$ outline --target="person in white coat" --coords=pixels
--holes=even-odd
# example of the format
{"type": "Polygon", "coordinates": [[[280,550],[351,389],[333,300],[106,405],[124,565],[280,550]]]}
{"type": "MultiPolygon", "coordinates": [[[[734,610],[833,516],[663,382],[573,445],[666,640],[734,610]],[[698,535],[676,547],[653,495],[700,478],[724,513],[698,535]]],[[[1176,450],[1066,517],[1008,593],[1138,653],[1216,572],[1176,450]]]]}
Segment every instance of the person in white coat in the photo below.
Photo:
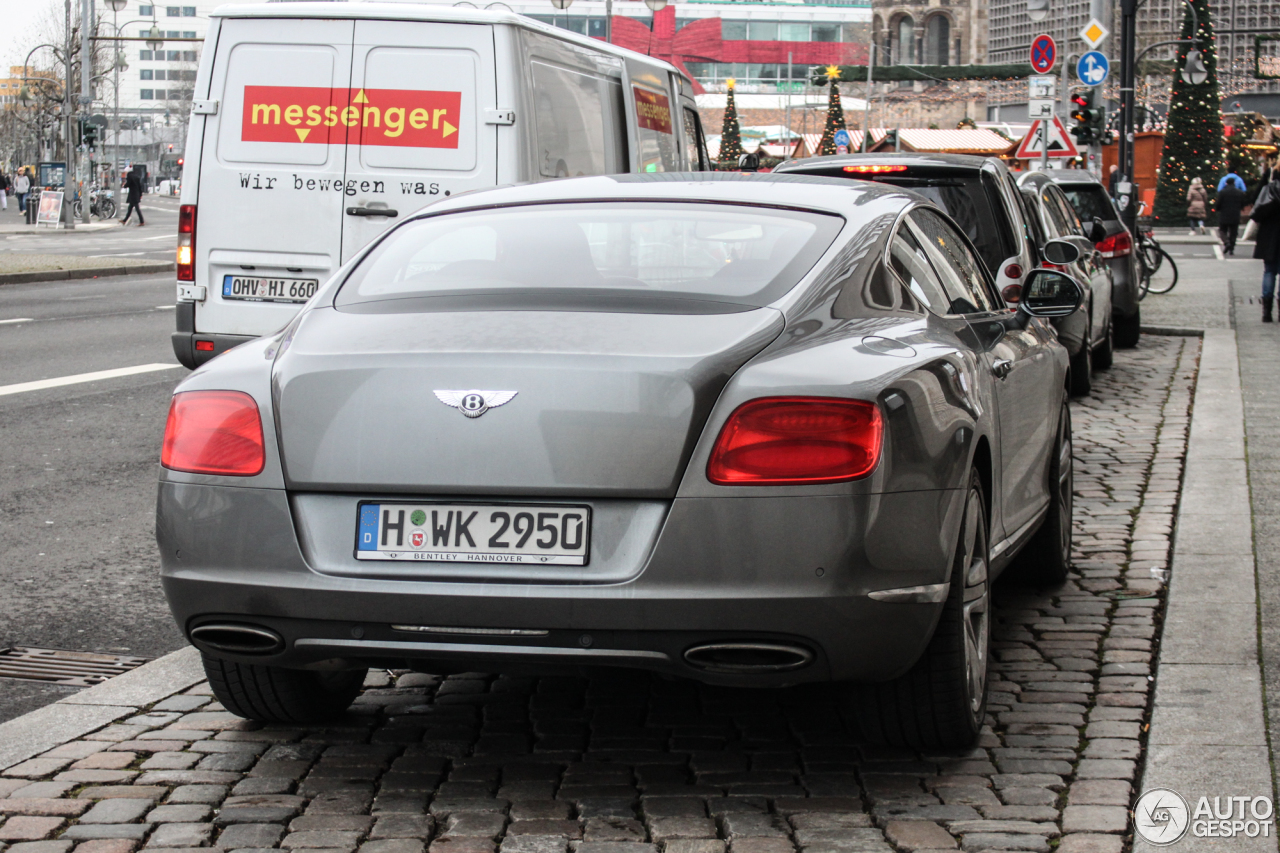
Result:
{"type": "Polygon", "coordinates": [[[27,200],[31,187],[31,181],[24,168],[19,171],[14,181],[14,191],[17,196],[20,211],[25,212],[27,200]]]}

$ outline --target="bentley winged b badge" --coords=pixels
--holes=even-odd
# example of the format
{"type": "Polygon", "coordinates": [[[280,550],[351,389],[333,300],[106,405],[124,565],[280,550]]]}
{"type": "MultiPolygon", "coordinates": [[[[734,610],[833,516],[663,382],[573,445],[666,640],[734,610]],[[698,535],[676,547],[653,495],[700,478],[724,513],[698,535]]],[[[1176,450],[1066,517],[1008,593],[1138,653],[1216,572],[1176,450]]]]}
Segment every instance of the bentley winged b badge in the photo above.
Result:
{"type": "Polygon", "coordinates": [[[478,418],[490,409],[505,405],[517,395],[517,391],[471,390],[434,390],[434,394],[443,404],[459,409],[467,418],[478,418]]]}

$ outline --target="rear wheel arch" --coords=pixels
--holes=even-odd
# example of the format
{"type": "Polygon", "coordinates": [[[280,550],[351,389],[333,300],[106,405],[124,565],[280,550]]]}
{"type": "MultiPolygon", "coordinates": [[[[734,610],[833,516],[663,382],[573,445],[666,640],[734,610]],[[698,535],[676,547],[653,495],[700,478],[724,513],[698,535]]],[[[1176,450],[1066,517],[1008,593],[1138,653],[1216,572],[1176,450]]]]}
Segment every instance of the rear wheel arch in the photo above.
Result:
{"type": "Polygon", "coordinates": [[[983,435],[978,438],[975,448],[971,465],[977,470],[982,487],[983,497],[989,526],[994,516],[992,504],[994,492],[993,485],[993,459],[989,440],[987,436],[983,435]]]}

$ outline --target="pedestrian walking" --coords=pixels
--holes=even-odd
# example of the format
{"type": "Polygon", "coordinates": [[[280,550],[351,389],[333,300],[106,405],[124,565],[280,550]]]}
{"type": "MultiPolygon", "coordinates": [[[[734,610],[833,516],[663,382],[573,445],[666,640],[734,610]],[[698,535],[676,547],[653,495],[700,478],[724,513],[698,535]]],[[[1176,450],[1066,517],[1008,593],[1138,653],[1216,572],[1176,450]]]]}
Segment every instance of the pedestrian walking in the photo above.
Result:
{"type": "Polygon", "coordinates": [[[1218,216],[1218,229],[1224,255],[1232,257],[1237,239],[1239,225],[1246,194],[1236,183],[1227,183],[1218,193],[1216,201],[1218,216]]]}
{"type": "Polygon", "coordinates": [[[124,185],[127,195],[127,208],[125,217],[121,220],[121,224],[127,224],[133,211],[137,211],[140,226],[146,225],[143,214],[139,206],[142,194],[142,187],[141,182],[136,171],[130,171],[127,176],[124,185]]]}
{"type": "Polygon", "coordinates": [[[1187,214],[1192,234],[1204,234],[1204,220],[1207,215],[1208,195],[1201,178],[1194,177],[1188,189],[1186,199],[1188,203],[1187,214]]]}
{"type": "Polygon", "coordinates": [[[1280,182],[1273,181],[1264,186],[1259,194],[1251,216],[1251,221],[1258,223],[1253,258],[1264,260],[1264,271],[1262,283],[1263,313],[1263,323],[1272,323],[1276,277],[1280,270],[1280,182]]]}
{"type": "Polygon", "coordinates": [[[10,181],[7,175],[0,171],[0,211],[7,210],[7,202],[8,190],[10,185],[10,181]]]}
{"type": "Polygon", "coordinates": [[[1108,191],[1112,198],[1117,198],[1117,190],[1119,179],[1118,167],[1115,165],[1109,166],[1108,179],[1108,191]]]}
{"type": "Polygon", "coordinates": [[[24,167],[18,171],[17,177],[14,180],[14,190],[17,197],[20,211],[25,213],[28,197],[31,187],[31,182],[24,167]]]}
{"type": "Polygon", "coordinates": [[[1226,175],[1220,180],[1216,191],[1220,194],[1228,184],[1232,184],[1236,186],[1243,192],[1247,189],[1246,185],[1243,179],[1238,175],[1234,169],[1230,169],[1226,175]]]}

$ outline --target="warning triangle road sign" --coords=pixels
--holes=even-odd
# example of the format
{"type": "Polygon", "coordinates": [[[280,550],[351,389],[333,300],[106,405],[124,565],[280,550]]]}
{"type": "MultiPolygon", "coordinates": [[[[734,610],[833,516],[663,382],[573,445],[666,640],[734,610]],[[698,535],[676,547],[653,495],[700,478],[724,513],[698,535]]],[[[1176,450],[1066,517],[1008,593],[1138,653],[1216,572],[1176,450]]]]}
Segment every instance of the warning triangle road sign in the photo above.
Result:
{"type": "Polygon", "coordinates": [[[1054,117],[1047,122],[1038,119],[1032,124],[1028,132],[1019,145],[1014,156],[1018,159],[1032,159],[1040,157],[1045,147],[1045,136],[1048,135],[1048,158],[1072,158],[1080,156],[1080,152],[1059,118],[1054,117]]]}

